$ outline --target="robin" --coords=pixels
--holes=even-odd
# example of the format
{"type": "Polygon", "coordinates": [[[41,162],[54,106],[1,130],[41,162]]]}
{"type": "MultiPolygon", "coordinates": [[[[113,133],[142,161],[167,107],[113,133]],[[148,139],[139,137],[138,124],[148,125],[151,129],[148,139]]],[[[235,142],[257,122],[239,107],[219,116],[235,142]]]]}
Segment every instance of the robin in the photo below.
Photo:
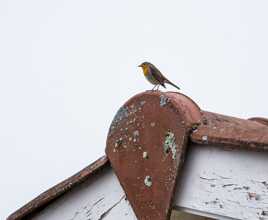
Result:
{"type": "Polygon", "coordinates": [[[165,83],[171,85],[179,90],[180,90],[180,88],[170,81],[164,76],[163,75],[154,65],[148,62],[144,62],[138,66],[142,68],[144,75],[148,81],[154,85],[153,89],[152,89],[153,91],[156,86],[158,91],[160,85],[166,88],[165,83]]]}

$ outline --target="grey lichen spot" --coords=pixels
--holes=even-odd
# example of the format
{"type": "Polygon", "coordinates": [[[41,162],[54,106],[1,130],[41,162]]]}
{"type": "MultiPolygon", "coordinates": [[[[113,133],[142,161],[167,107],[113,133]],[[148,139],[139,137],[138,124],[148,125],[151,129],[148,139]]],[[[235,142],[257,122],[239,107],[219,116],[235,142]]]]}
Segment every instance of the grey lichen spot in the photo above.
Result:
{"type": "Polygon", "coordinates": [[[193,131],[191,132],[196,132],[198,129],[199,124],[198,123],[194,123],[196,124],[193,124],[191,130],[193,131]]]}
{"type": "Polygon", "coordinates": [[[202,141],[206,143],[208,142],[208,136],[204,135],[206,136],[202,136],[202,141]]]}
{"type": "Polygon", "coordinates": [[[144,184],[148,187],[151,187],[152,185],[152,178],[150,176],[146,176],[144,180],[144,184]]]}
{"type": "Polygon", "coordinates": [[[128,108],[123,106],[123,107],[120,108],[117,113],[114,119],[116,122],[120,121],[125,118],[128,117],[128,108]]]}
{"type": "Polygon", "coordinates": [[[141,101],[140,104],[142,106],[147,102],[145,101],[141,101]]]}
{"type": "Polygon", "coordinates": [[[149,159],[148,152],[144,151],[146,152],[143,152],[143,159],[149,159]]]}
{"type": "Polygon", "coordinates": [[[121,146],[123,142],[123,138],[121,137],[117,140],[116,141],[114,147],[117,148],[121,146]]]}
{"type": "Polygon", "coordinates": [[[207,125],[208,124],[208,120],[205,118],[204,117],[202,121],[204,125],[207,125]]]}
{"type": "Polygon", "coordinates": [[[133,133],[134,138],[135,137],[138,137],[139,135],[139,131],[137,130],[136,129],[133,133]]]}
{"type": "Polygon", "coordinates": [[[155,122],[151,122],[150,125],[151,127],[155,127],[156,123],[155,122]]]}
{"type": "Polygon", "coordinates": [[[139,131],[137,130],[136,129],[133,133],[133,142],[137,142],[137,140],[139,136],[139,131]]]}
{"type": "Polygon", "coordinates": [[[167,97],[163,95],[160,95],[160,106],[162,107],[166,105],[169,101],[170,99],[167,97]]]}
{"type": "Polygon", "coordinates": [[[127,107],[123,106],[117,111],[117,112],[113,119],[113,120],[111,124],[109,132],[112,132],[120,122],[121,121],[126,118],[127,118],[129,114],[128,109],[127,107]]]}
{"type": "Polygon", "coordinates": [[[165,153],[169,153],[170,149],[172,153],[172,159],[176,159],[176,156],[177,146],[175,142],[175,137],[174,133],[173,133],[169,131],[168,131],[165,136],[165,140],[163,145],[164,151],[165,153]]]}

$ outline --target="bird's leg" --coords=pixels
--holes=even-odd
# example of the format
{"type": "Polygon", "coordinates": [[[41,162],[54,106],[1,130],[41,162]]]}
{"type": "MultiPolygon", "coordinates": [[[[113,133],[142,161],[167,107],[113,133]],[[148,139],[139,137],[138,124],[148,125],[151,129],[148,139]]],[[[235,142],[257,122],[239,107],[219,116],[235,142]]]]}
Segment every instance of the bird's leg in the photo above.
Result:
{"type": "Polygon", "coordinates": [[[156,90],[158,91],[160,86],[158,83],[156,90]]]}
{"type": "Polygon", "coordinates": [[[157,85],[155,85],[152,89],[153,92],[154,90],[157,85]]]}

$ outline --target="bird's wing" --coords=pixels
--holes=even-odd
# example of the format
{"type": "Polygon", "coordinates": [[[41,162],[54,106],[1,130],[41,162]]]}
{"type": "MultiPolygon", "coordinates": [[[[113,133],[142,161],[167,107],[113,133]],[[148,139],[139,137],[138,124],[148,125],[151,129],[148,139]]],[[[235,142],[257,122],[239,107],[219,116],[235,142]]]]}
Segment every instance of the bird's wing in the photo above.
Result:
{"type": "Polygon", "coordinates": [[[164,84],[166,79],[161,73],[155,66],[153,66],[149,68],[150,72],[152,75],[159,83],[161,85],[164,87],[166,86],[164,84]]]}

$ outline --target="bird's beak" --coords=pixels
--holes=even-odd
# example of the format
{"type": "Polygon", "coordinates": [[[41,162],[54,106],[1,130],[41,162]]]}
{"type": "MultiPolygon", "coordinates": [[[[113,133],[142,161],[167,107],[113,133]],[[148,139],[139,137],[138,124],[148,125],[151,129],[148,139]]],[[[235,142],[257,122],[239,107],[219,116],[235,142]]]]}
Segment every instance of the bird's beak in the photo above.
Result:
{"type": "Polygon", "coordinates": [[[138,67],[142,67],[141,63],[139,66],[138,64],[138,67]]]}

